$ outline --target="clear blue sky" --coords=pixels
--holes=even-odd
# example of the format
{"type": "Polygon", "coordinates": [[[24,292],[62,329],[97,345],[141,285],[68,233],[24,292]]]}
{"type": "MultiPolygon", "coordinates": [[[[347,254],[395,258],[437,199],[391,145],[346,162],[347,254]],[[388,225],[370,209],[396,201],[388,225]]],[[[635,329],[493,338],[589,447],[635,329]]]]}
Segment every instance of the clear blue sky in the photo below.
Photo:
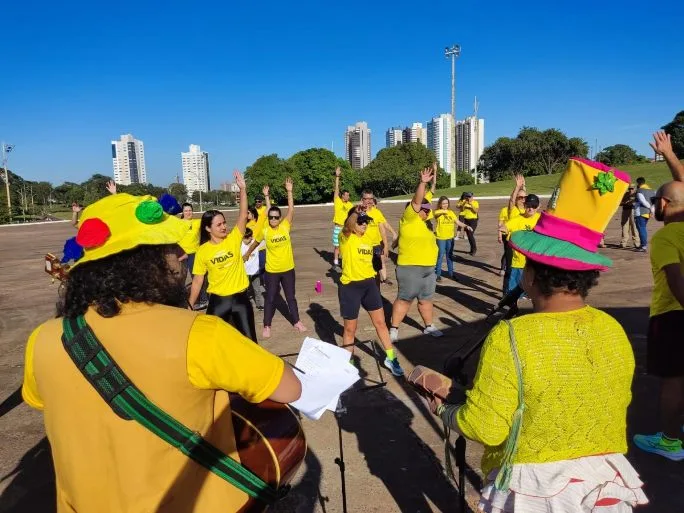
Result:
{"type": "Polygon", "coordinates": [[[624,142],[647,154],[650,134],[684,108],[684,3],[671,0],[658,3],[608,0],[585,2],[415,2],[319,2],[310,2],[130,2],[4,2],[2,12],[0,103],[0,139],[16,144],[8,166],[29,180],[82,181],[94,173],[112,174],[110,141],[129,131],[145,143],[148,180],[166,186],[180,171],[180,154],[192,142],[210,153],[213,184],[228,179],[233,168],[243,169],[261,155],[273,153],[286,157],[306,147],[332,147],[342,156],[344,127],[365,119],[373,131],[373,154],[384,147],[384,133],[389,126],[410,124],[450,110],[450,65],[443,55],[444,47],[457,42],[463,49],[457,64],[457,117],[472,113],[473,97],[480,100],[480,115],[486,119],[486,144],[501,136],[514,136],[521,126],[555,127],[603,147],[624,142]]]}

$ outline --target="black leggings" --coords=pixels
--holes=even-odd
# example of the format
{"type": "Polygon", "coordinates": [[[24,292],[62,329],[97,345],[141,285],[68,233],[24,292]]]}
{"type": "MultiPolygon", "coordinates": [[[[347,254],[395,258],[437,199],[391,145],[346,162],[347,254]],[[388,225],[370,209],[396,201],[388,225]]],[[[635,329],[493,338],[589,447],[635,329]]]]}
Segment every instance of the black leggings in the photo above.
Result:
{"type": "Polygon", "coordinates": [[[504,238],[503,243],[504,253],[502,257],[502,268],[505,269],[504,274],[503,283],[503,287],[504,295],[506,290],[508,290],[508,283],[510,279],[511,273],[511,269],[513,253],[513,250],[510,245],[508,240],[504,238]]]}
{"type": "Polygon", "coordinates": [[[208,306],[206,314],[211,315],[215,315],[219,317],[236,328],[242,334],[256,343],[257,341],[254,315],[251,303],[247,292],[245,291],[229,296],[220,296],[210,293],[208,306]]]}
{"type": "Polygon", "coordinates": [[[472,231],[468,230],[464,230],[468,239],[470,246],[470,253],[474,255],[477,251],[477,245],[475,236],[475,232],[477,228],[478,224],[478,219],[469,219],[463,218],[463,223],[472,228],[472,231]]]}
{"type": "Polygon", "coordinates": [[[264,315],[263,322],[265,327],[270,327],[275,311],[275,301],[279,294],[281,283],[284,292],[292,323],[295,324],[300,321],[297,302],[295,296],[295,269],[290,270],[282,273],[275,273],[265,272],[264,277],[266,292],[266,299],[264,307],[264,315]]]}

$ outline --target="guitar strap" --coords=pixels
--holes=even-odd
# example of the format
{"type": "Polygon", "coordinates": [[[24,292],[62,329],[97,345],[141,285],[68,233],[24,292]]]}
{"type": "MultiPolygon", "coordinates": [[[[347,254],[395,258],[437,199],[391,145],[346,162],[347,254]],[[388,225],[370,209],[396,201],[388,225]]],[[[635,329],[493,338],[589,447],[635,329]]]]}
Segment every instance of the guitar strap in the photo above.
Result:
{"type": "Polygon", "coordinates": [[[287,492],[288,486],[276,490],[232,458],[221,451],[203,438],[198,432],[194,432],[151,402],[130,380],[102,345],[82,315],[74,319],[64,317],[62,341],[65,349],[80,371],[117,415],[125,420],[134,420],[199,464],[255,499],[270,504],[281,498],[287,492]]]}

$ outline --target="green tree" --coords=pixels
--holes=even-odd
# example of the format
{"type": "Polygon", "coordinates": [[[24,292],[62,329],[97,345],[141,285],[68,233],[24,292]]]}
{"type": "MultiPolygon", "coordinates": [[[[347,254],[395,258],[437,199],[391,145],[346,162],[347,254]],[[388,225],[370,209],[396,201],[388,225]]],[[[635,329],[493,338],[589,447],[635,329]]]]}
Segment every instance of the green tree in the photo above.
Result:
{"type": "Polygon", "coordinates": [[[275,154],[263,156],[259,158],[250,166],[245,170],[245,178],[248,189],[248,197],[251,204],[257,194],[261,194],[264,185],[269,185],[271,189],[270,193],[272,204],[285,204],[287,199],[284,183],[287,176],[291,176],[294,181],[294,189],[293,194],[295,202],[302,203],[302,189],[297,171],[289,162],[280,158],[275,154]]]}
{"type": "Polygon", "coordinates": [[[663,130],[671,136],[672,144],[674,153],[681,159],[684,158],[684,109],[676,114],[672,121],[662,127],[663,130]]]}
{"type": "MultiPolygon", "coordinates": [[[[110,177],[100,174],[94,174],[87,180],[81,183],[81,187],[84,191],[83,204],[88,205],[110,194],[106,189],[106,185],[111,179],[110,177]]],[[[118,186],[118,189],[123,188],[123,186],[118,186]]],[[[121,190],[118,192],[126,192],[121,190]]]]}
{"type": "Polygon", "coordinates": [[[177,201],[181,204],[187,202],[187,190],[185,185],[180,183],[171,183],[168,188],[168,193],[173,196],[174,196],[177,201]]]}
{"type": "Polygon", "coordinates": [[[340,186],[340,190],[348,190],[355,197],[359,184],[359,173],[351,168],[350,164],[346,161],[337,157],[333,152],[323,148],[312,148],[296,153],[286,161],[295,169],[299,178],[295,186],[300,189],[303,203],[318,203],[332,200],[334,189],[334,171],[337,166],[341,167],[342,174],[340,186]]]}
{"type": "Polygon", "coordinates": [[[594,157],[596,161],[600,162],[609,166],[615,166],[629,164],[641,161],[643,158],[633,149],[630,146],[622,144],[617,144],[605,148],[594,157]]]}

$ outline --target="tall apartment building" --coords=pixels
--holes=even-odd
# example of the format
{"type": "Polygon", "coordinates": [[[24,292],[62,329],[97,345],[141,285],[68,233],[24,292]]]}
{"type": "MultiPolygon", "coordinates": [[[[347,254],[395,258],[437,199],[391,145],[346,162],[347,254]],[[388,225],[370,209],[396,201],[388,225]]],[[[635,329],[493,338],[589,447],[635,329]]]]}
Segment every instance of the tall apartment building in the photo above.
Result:
{"type": "Polygon", "coordinates": [[[144,145],[142,141],[135,139],[132,134],[121,135],[120,140],[115,141],[111,141],[114,180],[116,184],[127,185],[135,183],[140,183],[145,184],[147,181],[144,152],[144,145]]]}
{"type": "Polygon", "coordinates": [[[421,142],[425,146],[427,146],[428,139],[427,136],[427,129],[422,126],[422,123],[414,122],[411,127],[406,127],[403,132],[403,138],[404,142],[421,142]]]}
{"type": "Polygon", "coordinates": [[[366,122],[358,122],[353,126],[348,126],[345,135],[345,157],[350,163],[354,169],[362,169],[370,163],[371,159],[371,132],[366,122]]]}
{"type": "Polygon", "coordinates": [[[477,165],[484,150],[484,126],[485,120],[471,116],[456,123],[456,170],[474,174],[477,165]]]}
{"type": "Polygon", "coordinates": [[[404,134],[403,130],[399,127],[394,127],[387,130],[386,135],[386,147],[389,148],[404,143],[404,137],[403,139],[404,134]]]}
{"type": "Polygon", "coordinates": [[[202,152],[199,145],[190,144],[188,152],[181,152],[183,176],[183,182],[186,186],[186,189],[189,196],[195,191],[209,192],[210,188],[209,165],[209,158],[207,152],[202,152]]]}
{"type": "Polygon", "coordinates": [[[452,171],[452,153],[454,150],[454,138],[452,135],[452,118],[451,114],[442,114],[438,117],[436,117],[427,123],[427,145],[435,154],[440,167],[445,170],[449,175],[452,171]]]}

